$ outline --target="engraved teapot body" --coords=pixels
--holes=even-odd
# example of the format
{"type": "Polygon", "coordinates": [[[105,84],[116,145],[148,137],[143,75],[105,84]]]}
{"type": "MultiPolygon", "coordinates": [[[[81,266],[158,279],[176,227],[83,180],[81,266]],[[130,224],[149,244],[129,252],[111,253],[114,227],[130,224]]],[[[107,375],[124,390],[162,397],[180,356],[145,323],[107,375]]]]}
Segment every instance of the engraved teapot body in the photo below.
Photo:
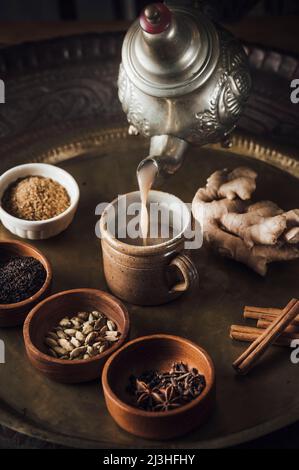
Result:
{"type": "Polygon", "coordinates": [[[245,51],[240,43],[229,32],[214,24],[197,10],[175,5],[174,6],[158,3],[149,6],[143,12],[140,19],[133,24],[127,33],[122,50],[122,62],[119,75],[119,97],[130,124],[130,133],[151,137],[151,144],[149,158],[156,163],[160,173],[172,174],[180,167],[188,144],[202,145],[224,140],[234,128],[250,93],[251,81],[245,51]]]}

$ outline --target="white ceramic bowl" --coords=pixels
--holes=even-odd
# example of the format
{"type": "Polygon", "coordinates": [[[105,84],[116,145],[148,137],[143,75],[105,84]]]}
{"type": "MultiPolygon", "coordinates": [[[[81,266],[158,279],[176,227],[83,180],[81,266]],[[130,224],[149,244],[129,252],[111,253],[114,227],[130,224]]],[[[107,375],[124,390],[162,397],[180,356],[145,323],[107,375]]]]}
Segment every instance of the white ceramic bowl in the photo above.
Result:
{"type": "Polygon", "coordinates": [[[33,240],[47,239],[55,236],[64,231],[71,223],[77,210],[80,194],[78,184],[72,176],[64,170],[55,166],[47,164],[37,164],[33,163],[18,166],[11,169],[4,173],[0,178],[0,202],[7,187],[20,178],[31,176],[41,176],[50,178],[59,183],[65,188],[69,195],[71,200],[71,205],[66,211],[55,217],[44,221],[29,221],[17,218],[6,212],[0,203],[0,219],[4,226],[12,233],[22,238],[33,240]]]}

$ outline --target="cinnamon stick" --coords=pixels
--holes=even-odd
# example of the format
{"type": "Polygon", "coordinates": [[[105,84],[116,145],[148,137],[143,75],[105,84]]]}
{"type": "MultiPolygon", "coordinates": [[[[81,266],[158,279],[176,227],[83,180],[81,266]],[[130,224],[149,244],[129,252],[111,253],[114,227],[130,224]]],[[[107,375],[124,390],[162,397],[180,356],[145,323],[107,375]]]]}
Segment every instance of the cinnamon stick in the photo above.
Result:
{"type": "Polygon", "coordinates": [[[238,373],[243,375],[249,372],[256,363],[265,352],[270,345],[274,343],[277,339],[290,324],[299,313],[299,303],[297,299],[292,299],[280,315],[278,315],[276,320],[265,330],[262,333],[234,363],[233,366],[238,373]]]}
{"type": "MultiPolygon", "coordinates": [[[[267,319],[261,318],[257,323],[257,328],[265,329],[269,327],[271,325],[272,321],[267,319]]],[[[291,325],[286,328],[284,332],[287,333],[291,333],[298,334],[299,332],[299,327],[296,325],[292,323],[291,325]]]]}
{"type": "Polygon", "coordinates": [[[244,311],[244,317],[245,315],[245,314],[250,313],[254,314],[255,313],[258,315],[262,313],[266,315],[266,314],[273,315],[278,315],[283,311],[282,309],[274,308],[268,308],[249,306],[245,306],[244,311]]]}
{"type": "MultiPolygon", "coordinates": [[[[244,318],[260,320],[258,319],[264,319],[268,318],[270,320],[274,320],[278,317],[277,316],[281,314],[283,310],[281,309],[274,308],[270,308],[254,307],[246,306],[244,309],[244,318]]],[[[293,321],[293,323],[299,325],[299,316],[297,316],[293,321]]]]}
{"type": "MultiPolygon", "coordinates": [[[[236,340],[242,342],[248,342],[252,343],[259,337],[263,334],[263,330],[255,327],[250,327],[242,325],[232,325],[230,331],[230,335],[231,339],[236,340]]],[[[291,333],[284,333],[272,344],[279,346],[283,346],[290,347],[291,342],[294,338],[299,340],[299,334],[291,333]]]]}

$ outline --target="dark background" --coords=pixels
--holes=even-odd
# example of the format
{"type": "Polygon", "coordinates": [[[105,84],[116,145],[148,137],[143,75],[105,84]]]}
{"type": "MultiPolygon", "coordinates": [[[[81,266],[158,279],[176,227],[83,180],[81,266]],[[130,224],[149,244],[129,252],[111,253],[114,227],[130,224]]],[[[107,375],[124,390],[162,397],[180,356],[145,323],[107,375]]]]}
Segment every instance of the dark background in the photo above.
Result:
{"type": "MultiPolygon", "coordinates": [[[[14,21],[29,20],[33,21],[48,20],[83,20],[108,21],[121,19],[130,20],[134,19],[140,11],[151,0],[56,0],[0,0],[0,21],[14,21]]],[[[236,21],[247,15],[287,15],[299,13],[299,0],[199,0],[191,1],[188,3],[193,3],[203,8],[209,15],[218,20],[231,21],[236,21]]]]}

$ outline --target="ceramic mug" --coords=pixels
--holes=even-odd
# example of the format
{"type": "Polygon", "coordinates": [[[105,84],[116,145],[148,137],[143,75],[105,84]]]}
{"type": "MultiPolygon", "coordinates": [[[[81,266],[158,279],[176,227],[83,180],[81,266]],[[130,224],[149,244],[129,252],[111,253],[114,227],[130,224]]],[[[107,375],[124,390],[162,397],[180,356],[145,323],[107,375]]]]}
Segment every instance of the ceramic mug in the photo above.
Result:
{"type": "Polygon", "coordinates": [[[104,211],[100,223],[100,228],[105,278],[109,288],[114,295],[123,300],[133,304],[146,306],[167,303],[175,299],[198,284],[198,274],[197,269],[185,248],[185,244],[187,240],[186,233],[191,221],[191,213],[185,204],[179,199],[173,195],[157,191],[150,191],[148,200],[150,204],[172,208],[171,224],[175,235],[159,244],[143,246],[127,243],[127,239],[118,238],[114,230],[119,220],[119,213],[118,209],[122,203],[124,210],[132,204],[140,205],[140,192],[134,192],[120,197],[112,202],[104,211]]]}

